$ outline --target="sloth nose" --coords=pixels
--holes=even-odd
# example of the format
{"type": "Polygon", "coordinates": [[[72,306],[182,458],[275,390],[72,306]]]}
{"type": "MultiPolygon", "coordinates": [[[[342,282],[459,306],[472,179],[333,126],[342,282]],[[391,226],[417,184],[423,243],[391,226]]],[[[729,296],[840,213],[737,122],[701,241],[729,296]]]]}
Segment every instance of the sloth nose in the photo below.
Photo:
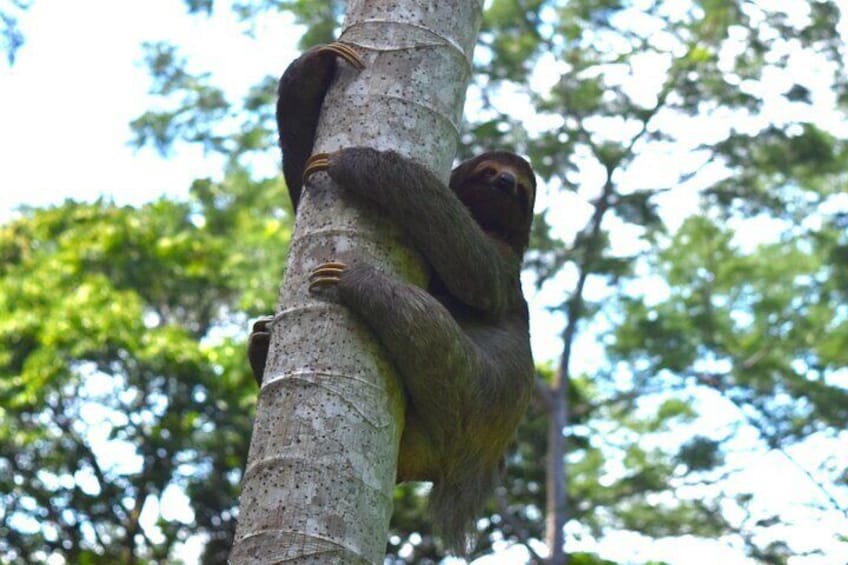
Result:
{"type": "Polygon", "coordinates": [[[494,182],[495,186],[500,190],[514,195],[517,187],[517,179],[511,172],[501,172],[496,178],[494,182]]]}

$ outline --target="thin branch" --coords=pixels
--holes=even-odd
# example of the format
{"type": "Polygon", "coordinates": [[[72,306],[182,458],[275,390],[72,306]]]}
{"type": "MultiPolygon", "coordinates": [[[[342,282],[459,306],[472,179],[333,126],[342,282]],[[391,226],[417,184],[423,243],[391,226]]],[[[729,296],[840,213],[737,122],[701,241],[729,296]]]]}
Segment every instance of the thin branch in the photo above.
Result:
{"type": "Polygon", "coordinates": [[[523,527],[522,523],[513,516],[510,511],[502,489],[498,489],[496,493],[496,498],[500,512],[500,515],[504,522],[511,527],[519,541],[528,551],[533,559],[540,563],[544,563],[546,560],[536,552],[529,542],[533,539],[527,530],[523,527]]]}
{"type": "MultiPolygon", "coordinates": [[[[762,411],[749,404],[745,404],[731,396],[728,389],[724,384],[730,374],[691,372],[687,374],[708,388],[716,391],[734,406],[750,426],[756,430],[769,449],[778,452],[794,466],[814,485],[830,504],[833,509],[848,517],[848,508],[843,507],[833,494],[804,466],[783,447],[775,441],[771,434],[764,429],[763,425],[744,410],[746,405],[762,413],[762,411]]],[[[757,352],[750,358],[741,364],[743,368],[749,368],[762,358],[761,352],[757,352]]]]}

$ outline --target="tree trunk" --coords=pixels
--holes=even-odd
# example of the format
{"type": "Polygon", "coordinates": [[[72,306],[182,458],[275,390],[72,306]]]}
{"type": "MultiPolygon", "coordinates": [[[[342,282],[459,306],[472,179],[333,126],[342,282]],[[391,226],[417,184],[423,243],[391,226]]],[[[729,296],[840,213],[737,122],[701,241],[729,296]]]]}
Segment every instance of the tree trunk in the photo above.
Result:
{"type": "MultiPolygon", "coordinates": [[[[388,225],[376,210],[338,191],[325,174],[315,174],[307,184],[300,205],[271,343],[240,499],[240,515],[231,556],[232,563],[378,563],[383,559],[392,505],[399,442],[403,426],[404,399],[401,385],[382,349],[364,325],[341,306],[310,296],[306,283],[309,272],[320,263],[358,255],[400,277],[424,283],[427,275],[415,252],[402,246],[399,227],[388,225]]],[[[394,150],[413,158],[446,179],[456,148],[462,107],[471,70],[470,60],[482,12],[482,0],[351,1],[340,40],[357,48],[367,67],[359,73],[343,64],[324,102],[314,152],[330,152],[344,147],[363,146],[394,150]]]]}
{"type": "Polygon", "coordinates": [[[546,476],[546,540],[550,553],[546,565],[567,565],[568,555],[565,550],[564,527],[568,518],[567,495],[567,472],[565,460],[566,450],[564,430],[568,424],[568,407],[567,403],[569,382],[566,368],[561,366],[549,396],[548,450],[546,476]]]}

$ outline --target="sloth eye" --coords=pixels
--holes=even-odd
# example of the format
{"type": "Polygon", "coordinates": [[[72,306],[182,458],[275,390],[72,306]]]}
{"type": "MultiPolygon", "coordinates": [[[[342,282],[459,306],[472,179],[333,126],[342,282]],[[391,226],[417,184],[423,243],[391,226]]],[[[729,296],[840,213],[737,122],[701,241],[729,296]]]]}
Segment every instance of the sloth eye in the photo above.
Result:
{"type": "Polygon", "coordinates": [[[484,168],[482,172],[484,176],[488,177],[492,177],[496,175],[498,171],[493,167],[489,166],[489,167],[484,168]]]}

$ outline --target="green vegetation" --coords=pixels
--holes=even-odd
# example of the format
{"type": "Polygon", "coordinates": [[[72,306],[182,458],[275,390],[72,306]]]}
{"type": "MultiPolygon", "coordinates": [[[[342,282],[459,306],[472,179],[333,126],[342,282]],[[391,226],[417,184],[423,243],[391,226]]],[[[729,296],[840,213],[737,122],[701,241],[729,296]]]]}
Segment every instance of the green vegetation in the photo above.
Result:
{"type": "MultiPolygon", "coordinates": [[[[540,367],[540,377],[555,393],[539,397],[521,430],[503,487],[479,525],[477,556],[516,543],[544,556],[549,409],[568,394],[565,469],[568,499],[557,512],[568,525],[565,547],[575,565],[638,558],[621,549],[613,557],[592,543],[625,531],[658,540],[685,535],[728,543],[765,563],[781,564],[812,552],[845,551],[848,522],[848,199],[848,151],[836,125],[846,117],[848,82],[836,0],[787,2],[794,13],[779,12],[771,3],[724,0],[665,2],[657,0],[492,0],[480,38],[463,154],[505,145],[529,156],[547,190],[525,267],[541,289],[533,307],[551,309],[561,322],[547,337],[560,343],[563,357],[540,367]],[[802,521],[841,533],[822,546],[811,546],[792,529],[802,521]],[[783,473],[794,481],[783,490],[803,492],[793,503],[762,495],[763,484],[783,473]]],[[[30,209],[0,229],[0,561],[39,562],[56,553],[70,562],[173,562],[175,544],[200,534],[206,542],[204,563],[221,563],[229,547],[257,392],[243,353],[247,319],[270,310],[275,300],[291,226],[282,179],[258,179],[246,164],[254,152],[276,152],[271,112],[275,79],[264,80],[238,105],[229,104],[209,75],[189,73],[177,46],[151,42],[147,53],[155,92],[177,105],[143,114],[134,123],[136,142],[166,152],[176,143],[196,143],[227,156],[229,167],[222,181],[197,180],[187,201],[158,200],[138,208],[70,202],[46,209],[30,209]],[[159,501],[183,493],[194,514],[188,518],[158,514],[159,501]],[[139,527],[144,513],[155,516],[155,528],[139,527]]],[[[425,562],[443,555],[425,520],[420,484],[398,487],[389,555],[398,562],[425,562]]],[[[304,44],[327,41],[339,26],[343,5],[325,0],[244,0],[235,9],[246,25],[267,10],[288,10],[304,27],[304,44]]],[[[201,19],[213,1],[186,2],[201,19]]]]}

